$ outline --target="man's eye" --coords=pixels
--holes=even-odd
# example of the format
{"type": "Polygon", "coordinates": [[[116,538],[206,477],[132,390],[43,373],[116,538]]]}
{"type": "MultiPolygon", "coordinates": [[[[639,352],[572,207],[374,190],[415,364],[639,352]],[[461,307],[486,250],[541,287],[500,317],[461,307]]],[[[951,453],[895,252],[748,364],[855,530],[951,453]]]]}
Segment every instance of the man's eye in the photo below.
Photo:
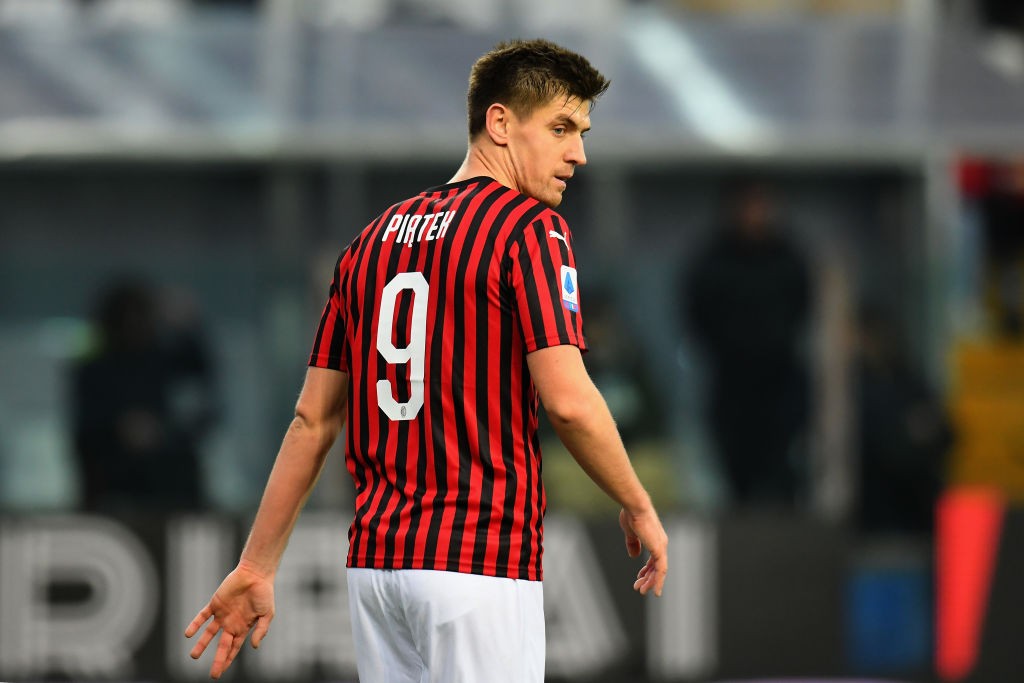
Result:
{"type": "Polygon", "coordinates": [[[562,135],[566,132],[566,128],[564,127],[557,127],[553,129],[553,131],[556,135],[562,135]]]}

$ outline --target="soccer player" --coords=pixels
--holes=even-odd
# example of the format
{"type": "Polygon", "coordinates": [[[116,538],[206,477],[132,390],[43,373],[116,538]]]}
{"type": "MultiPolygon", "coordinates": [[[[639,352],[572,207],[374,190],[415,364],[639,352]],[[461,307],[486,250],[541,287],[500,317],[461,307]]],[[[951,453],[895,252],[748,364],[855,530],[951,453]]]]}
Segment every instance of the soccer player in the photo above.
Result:
{"type": "Polygon", "coordinates": [[[661,594],[667,570],[667,536],[649,497],[634,472],[608,408],[586,372],[580,353],[585,347],[572,232],[555,210],[576,168],[586,163],[583,140],[594,101],[609,83],[584,57],[543,40],[503,42],[475,62],[468,90],[469,148],[465,161],[450,181],[393,205],[374,219],[343,252],[337,263],[294,418],[284,438],[240,561],[185,631],[191,638],[210,620],[191,653],[196,658],[221,633],[210,674],[217,679],[236,656],[251,629],[253,647],[259,647],[274,615],[273,580],[288,538],[333,441],[346,423],[346,462],[356,486],[355,517],[349,532],[347,587],[361,683],[447,681],[542,682],[545,661],[542,586],[542,519],[545,507],[537,432],[538,398],[561,440],[586,472],[622,508],[619,517],[629,556],[650,552],[633,586],[642,594],[661,594]]]}

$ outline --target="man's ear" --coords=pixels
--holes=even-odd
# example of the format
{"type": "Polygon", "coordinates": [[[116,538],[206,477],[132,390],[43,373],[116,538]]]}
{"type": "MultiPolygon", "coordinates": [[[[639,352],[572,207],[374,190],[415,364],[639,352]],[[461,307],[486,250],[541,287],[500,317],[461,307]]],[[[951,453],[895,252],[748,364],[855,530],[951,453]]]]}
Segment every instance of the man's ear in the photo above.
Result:
{"type": "Polygon", "coordinates": [[[493,143],[499,146],[504,146],[508,144],[512,114],[511,110],[507,107],[499,103],[494,103],[487,109],[485,120],[487,133],[493,143]]]}

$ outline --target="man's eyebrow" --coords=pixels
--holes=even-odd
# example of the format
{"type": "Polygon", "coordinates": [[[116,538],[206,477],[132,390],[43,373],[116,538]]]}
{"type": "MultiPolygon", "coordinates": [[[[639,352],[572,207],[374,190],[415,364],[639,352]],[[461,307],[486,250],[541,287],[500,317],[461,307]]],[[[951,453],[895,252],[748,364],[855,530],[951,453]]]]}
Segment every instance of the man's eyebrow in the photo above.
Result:
{"type": "MultiPolygon", "coordinates": [[[[558,114],[552,122],[552,125],[564,125],[569,128],[574,129],[581,129],[580,125],[566,114],[558,114]]],[[[592,127],[588,126],[582,128],[582,132],[587,132],[592,127]]]]}

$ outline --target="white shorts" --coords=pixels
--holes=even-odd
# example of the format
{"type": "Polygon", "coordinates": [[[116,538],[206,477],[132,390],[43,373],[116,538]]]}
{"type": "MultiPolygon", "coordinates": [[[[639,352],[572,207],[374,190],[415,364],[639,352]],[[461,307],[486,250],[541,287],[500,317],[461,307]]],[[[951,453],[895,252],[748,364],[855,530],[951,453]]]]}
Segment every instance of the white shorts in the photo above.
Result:
{"type": "Polygon", "coordinates": [[[542,582],[439,571],[415,570],[386,570],[350,568],[347,573],[350,608],[360,683],[544,683],[545,631],[542,582]]]}

